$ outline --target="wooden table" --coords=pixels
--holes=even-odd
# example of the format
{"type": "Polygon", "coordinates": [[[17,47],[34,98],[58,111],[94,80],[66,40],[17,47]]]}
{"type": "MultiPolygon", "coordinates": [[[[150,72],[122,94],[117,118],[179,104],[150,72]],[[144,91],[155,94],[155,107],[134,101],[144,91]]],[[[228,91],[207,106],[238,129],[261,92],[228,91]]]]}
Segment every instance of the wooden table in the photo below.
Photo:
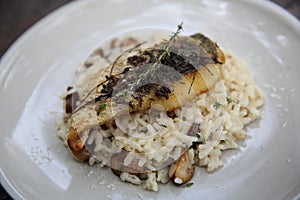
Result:
{"type": "MultiPolygon", "coordinates": [[[[25,30],[44,16],[55,9],[73,0],[0,0],[0,58],[3,54],[9,47],[25,30]]],[[[299,19],[300,19],[300,0],[271,0],[274,2],[285,8],[299,19]]],[[[5,191],[0,184],[0,200],[7,200],[12,199],[5,191]]]]}

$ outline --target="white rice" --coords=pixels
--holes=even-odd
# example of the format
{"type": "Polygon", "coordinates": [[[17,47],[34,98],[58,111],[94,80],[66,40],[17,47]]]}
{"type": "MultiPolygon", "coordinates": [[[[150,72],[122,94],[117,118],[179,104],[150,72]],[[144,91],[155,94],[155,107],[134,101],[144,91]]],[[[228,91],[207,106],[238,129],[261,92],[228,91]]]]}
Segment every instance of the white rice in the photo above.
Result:
{"type": "MultiPolygon", "coordinates": [[[[156,191],[158,190],[157,182],[165,183],[169,181],[168,172],[168,168],[161,164],[168,162],[169,158],[178,159],[182,152],[183,148],[189,148],[193,142],[198,141],[197,136],[187,136],[189,129],[193,123],[200,124],[200,139],[203,143],[199,145],[197,149],[193,149],[189,150],[189,156],[194,164],[206,168],[208,172],[212,172],[224,165],[221,156],[223,151],[229,149],[234,149],[239,147],[237,141],[246,138],[245,126],[261,116],[260,109],[265,101],[261,90],[257,87],[252,74],[247,67],[244,61],[235,57],[230,53],[226,52],[226,62],[222,68],[222,79],[218,82],[208,92],[200,94],[194,101],[175,111],[177,117],[172,119],[164,112],[157,113],[152,115],[147,111],[130,115],[132,120],[127,128],[127,132],[122,131],[122,127],[115,127],[108,125],[108,130],[100,132],[93,132],[87,142],[90,144],[95,141],[95,156],[92,155],[90,163],[95,163],[95,157],[97,158],[96,162],[103,166],[109,164],[109,156],[118,150],[108,148],[102,140],[102,136],[113,136],[112,142],[114,147],[130,152],[124,160],[124,166],[130,165],[136,159],[139,166],[147,167],[150,170],[159,170],[155,172],[148,172],[148,180],[141,180],[137,177],[124,172],[121,175],[120,179],[137,185],[143,184],[145,189],[156,191]]],[[[102,66],[104,62],[102,58],[98,55],[93,55],[87,61],[93,65],[86,70],[80,69],[79,76],[77,83],[80,92],[80,82],[84,83],[85,79],[91,75],[94,70],[102,66]]],[[[65,142],[67,137],[68,121],[66,119],[63,123],[58,123],[58,134],[65,142]]],[[[122,119],[126,126],[129,119],[122,119]]]]}

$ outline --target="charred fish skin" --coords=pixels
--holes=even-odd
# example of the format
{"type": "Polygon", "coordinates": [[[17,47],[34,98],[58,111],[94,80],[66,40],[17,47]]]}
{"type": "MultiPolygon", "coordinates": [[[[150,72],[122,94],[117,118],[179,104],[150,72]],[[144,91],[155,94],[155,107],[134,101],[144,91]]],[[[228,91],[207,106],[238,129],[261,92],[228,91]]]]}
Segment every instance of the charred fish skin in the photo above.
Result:
{"type": "MultiPolygon", "coordinates": [[[[70,149],[76,159],[81,160],[81,157],[86,158],[86,153],[83,149],[85,145],[87,138],[86,132],[93,127],[112,122],[116,116],[122,115],[124,111],[131,113],[146,110],[150,108],[152,104],[161,104],[167,112],[179,108],[187,102],[191,100],[194,96],[207,91],[221,78],[220,68],[225,62],[225,57],[222,51],[217,44],[202,34],[198,33],[188,37],[186,36],[178,37],[172,46],[169,55],[162,59],[159,71],[155,71],[149,75],[146,79],[137,84],[136,83],[141,75],[147,73],[154,64],[155,60],[162,50],[162,44],[155,45],[153,48],[134,50],[136,51],[124,55],[115,63],[114,74],[120,75],[112,81],[108,80],[100,85],[95,84],[92,88],[97,88],[92,92],[87,94],[85,98],[81,100],[77,108],[71,117],[71,124],[67,140],[70,149]],[[80,151],[83,151],[85,155],[80,157],[80,151]],[[108,94],[107,89],[111,89],[108,94]],[[116,109],[117,105],[121,107],[116,109]]],[[[98,76],[105,76],[102,71],[98,76]]],[[[109,66],[104,71],[109,71],[109,66]]]]}
{"type": "Polygon", "coordinates": [[[206,51],[209,55],[212,60],[217,64],[224,64],[225,62],[225,56],[223,52],[220,48],[217,43],[213,42],[207,37],[204,35],[200,33],[196,33],[196,34],[189,36],[192,38],[201,43],[198,44],[201,45],[206,51]]]}

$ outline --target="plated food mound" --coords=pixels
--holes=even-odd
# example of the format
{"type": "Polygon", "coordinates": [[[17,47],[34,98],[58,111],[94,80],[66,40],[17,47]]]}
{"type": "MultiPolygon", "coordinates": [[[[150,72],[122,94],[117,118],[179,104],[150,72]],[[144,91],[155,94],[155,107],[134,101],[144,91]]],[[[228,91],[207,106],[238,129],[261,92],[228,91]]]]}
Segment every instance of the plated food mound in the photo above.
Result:
{"type": "Polygon", "coordinates": [[[185,184],[191,180],[195,170],[195,166],[206,167],[207,171],[211,172],[223,166],[223,161],[219,159],[223,150],[238,148],[237,141],[246,137],[245,126],[260,117],[260,109],[264,102],[263,94],[256,85],[252,74],[248,69],[243,61],[235,57],[230,53],[224,53],[216,43],[204,35],[199,33],[188,36],[179,36],[183,25],[179,25],[177,30],[172,36],[156,41],[152,37],[146,42],[134,37],[115,38],[107,45],[94,51],[80,67],[77,72],[74,85],[68,88],[66,94],[62,97],[65,103],[65,114],[63,118],[58,124],[58,135],[62,138],[75,159],[82,162],[110,167],[115,175],[119,176],[121,180],[137,185],[142,185],[145,189],[157,191],[159,182],[164,184],[171,181],[179,185],[185,184]]]}

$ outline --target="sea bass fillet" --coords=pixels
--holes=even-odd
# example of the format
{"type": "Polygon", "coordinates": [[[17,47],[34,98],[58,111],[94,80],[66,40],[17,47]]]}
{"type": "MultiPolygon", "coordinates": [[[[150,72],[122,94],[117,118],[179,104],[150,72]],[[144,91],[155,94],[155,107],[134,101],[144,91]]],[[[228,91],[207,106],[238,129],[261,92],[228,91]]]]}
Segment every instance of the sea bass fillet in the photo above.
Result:
{"type": "Polygon", "coordinates": [[[221,77],[221,67],[225,60],[224,54],[217,44],[205,36],[199,33],[189,36],[181,36],[176,38],[170,45],[170,47],[166,53],[164,41],[149,48],[143,49],[139,47],[126,52],[119,56],[117,60],[111,65],[103,69],[89,79],[89,83],[76,108],[71,115],[71,123],[67,139],[68,145],[75,158],[81,161],[85,161],[90,154],[85,148],[86,141],[92,128],[102,126],[113,121],[117,118],[123,115],[146,110],[152,106],[158,104],[162,106],[165,111],[169,112],[184,106],[188,101],[192,101],[195,96],[208,91],[221,77]]]}

